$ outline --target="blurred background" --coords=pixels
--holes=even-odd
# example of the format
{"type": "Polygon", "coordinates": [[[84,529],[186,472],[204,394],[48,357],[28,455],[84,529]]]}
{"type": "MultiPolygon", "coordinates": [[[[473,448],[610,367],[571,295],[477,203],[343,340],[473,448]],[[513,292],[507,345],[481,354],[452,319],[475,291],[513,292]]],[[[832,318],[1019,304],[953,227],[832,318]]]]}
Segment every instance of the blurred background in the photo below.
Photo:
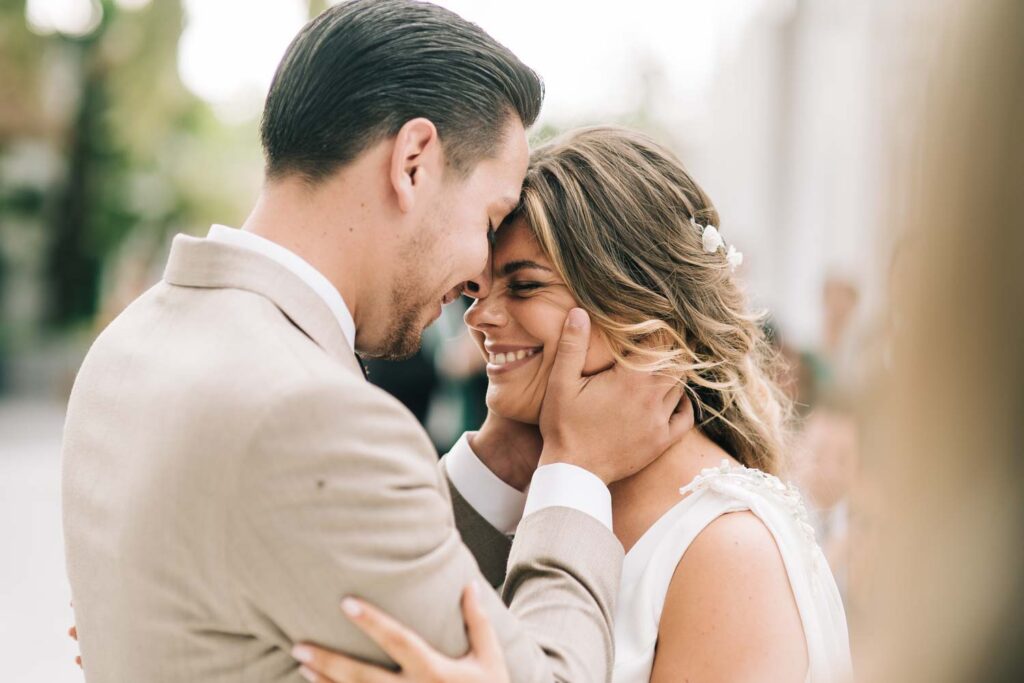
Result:
{"type": "MultiPolygon", "coordinates": [[[[791,473],[810,503],[819,537],[846,598],[857,655],[871,619],[862,620],[867,536],[875,532],[881,489],[864,476],[865,406],[892,365],[890,294],[895,256],[910,251],[899,221],[911,211],[904,191],[920,161],[922,121],[932,110],[940,57],[955,48],[951,27],[963,24],[969,3],[871,0],[698,0],[568,1],[439,0],[500,39],[543,76],[548,92],[534,141],[578,125],[615,122],[644,130],[674,149],[720,210],[724,237],[746,253],[741,273],[753,306],[769,311],[772,337],[791,367],[781,380],[798,403],[799,421],[791,473]]],[[[64,404],[78,365],[92,339],[124,306],[159,279],[171,238],[179,232],[204,235],[211,223],[241,225],[260,187],[262,165],[257,130],[262,101],[280,56],[300,26],[331,3],[315,0],[0,0],[0,678],[6,681],[81,681],[66,630],[71,621],[60,537],[59,450],[64,404]]],[[[425,425],[442,453],[466,429],[478,426],[484,414],[482,362],[462,329],[460,304],[453,304],[429,331],[421,354],[404,364],[372,362],[369,376],[404,401],[425,425]]]]}

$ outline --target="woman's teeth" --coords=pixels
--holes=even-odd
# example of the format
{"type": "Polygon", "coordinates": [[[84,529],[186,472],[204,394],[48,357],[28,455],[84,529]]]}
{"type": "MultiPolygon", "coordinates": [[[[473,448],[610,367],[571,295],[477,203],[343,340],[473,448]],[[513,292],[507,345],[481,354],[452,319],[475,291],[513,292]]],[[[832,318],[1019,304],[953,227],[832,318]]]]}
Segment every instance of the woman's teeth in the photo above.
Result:
{"type": "Polygon", "coordinates": [[[535,349],[526,350],[521,348],[521,350],[504,353],[489,353],[489,363],[496,365],[501,365],[532,356],[536,353],[535,349]]]}

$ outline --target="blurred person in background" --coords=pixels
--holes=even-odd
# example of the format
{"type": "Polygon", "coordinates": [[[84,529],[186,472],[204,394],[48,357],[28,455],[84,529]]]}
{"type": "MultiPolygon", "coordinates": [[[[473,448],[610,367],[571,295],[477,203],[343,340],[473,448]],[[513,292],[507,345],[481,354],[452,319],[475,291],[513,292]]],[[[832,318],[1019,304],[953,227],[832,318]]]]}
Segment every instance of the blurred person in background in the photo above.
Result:
{"type": "MultiPolygon", "coordinates": [[[[708,197],[670,152],[644,135],[621,128],[599,127],[574,131],[533,151],[520,205],[498,233],[494,252],[492,287],[465,314],[480,355],[488,360],[488,417],[482,429],[456,445],[452,452],[501,450],[524,487],[530,470],[530,454],[509,452],[507,434],[533,435],[535,460],[543,442],[541,413],[562,318],[572,307],[583,306],[595,323],[584,371],[590,374],[618,364],[679,379],[695,405],[699,425],[644,469],[611,486],[616,535],[626,550],[615,628],[614,683],[637,683],[694,680],[832,683],[849,677],[851,666],[845,613],[837,587],[811,529],[798,491],[777,479],[788,456],[788,401],[774,380],[772,352],[762,330],[760,317],[750,313],[733,269],[742,258],[718,234],[719,214],[708,197]]],[[[380,616],[381,642],[414,673],[437,656],[395,622],[380,616]]],[[[380,672],[320,649],[313,665],[318,681],[370,680],[380,672]]],[[[512,530],[517,519],[513,497],[506,510],[491,508],[512,530]]],[[[405,680],[424,680],[409,672],[405,680]]]]}
{"type": "Polygon", "coordinates": [[[853,404],[823,400],[801,421],[795,438],[791,475],[807,499],[810,519],[841,590],[845,593],[849,553],[849,498],[859,466],[859,425],[853,404]]]}
{"type": "Polygon", "coordinates": [[[858,322],[859,289],[851,277],[830,273],[822,286],[822,329],[820,346],[800,355],[800,366],[807,369],[807,380],[798,399],[803,410],[798,426],[792,461],[792,477],[807,497],[812,525],[836,576],[840,590],[845,593],[849,559],[849,498],[858,469],[859,428],[856,412],[857,397],[863,393],[866,380],[864,328],[858,322]]]}
{"type": "Polygon", "coordinates": [[[425,330],[421,347],[413,357],[402,361],[369,358],[364,360],[369,381],[394,396],[408,408],[429,433],[439,453],[446,453],[466,431],[479,428],[486,416],[485,395],[487,384],[484,361],[479,357],[462,321],[462,317],[470,299],[462,297],[444,308],[441,317],[425,330]]]}
{"type": "Polygon", "coordinates": [[[855,371],[859,359],[855,324],[860,295],[858,288],[851,279],[834,273],[827,276],[822,287],[822,336],[820,346],[813,352],[811,361],[815,385],[815,398],[848,390],[852,381],[850,377],[855,371]]]}
{"type": "Polygon", "coordinates": [[[422,425],[426,424],[430,403],[438,384],[438,375],[430,352],[426,347],[427,336],[433,328],[433,326],[424,331],[424,344],[409,358],[402,360],[391,360],[368,358],[364,360],[368,381],[383,389],[400,401],[422,425]]]}
{"type": "Polygon", "coordinates": [[[459,302],[454,302],[446,311],[435,327],[437,340],[433,347],[433,358],[440,380],[439,391],[432,406],[431,418],[428,422],[428,430],[439,445],[439,452],[447,452],[465,432],[478,429],[483,423],[487,414],[485,399],[488,381],[486,371],[486,360],[481,357],[463,321],[463,315],[473,299],[464,296],[459,302]]]}
{"type": "Polygon", "coordinates": [[[876,489],[863,574],[854,586],[858,608],[854,632],[863,681],[1007,683],[1024,680],[1024,332],[1021,304],[1024,299],[1024,136],[1024,4],[1016,0],[993,0],[981,3],[938,2],[927,7],[942,18],[938,56],[917,144],[898,159],[896,204],[904,210],[886,223],[902,227],[892,294],[892,367],[868,406],[864,477],[876,489]]]}

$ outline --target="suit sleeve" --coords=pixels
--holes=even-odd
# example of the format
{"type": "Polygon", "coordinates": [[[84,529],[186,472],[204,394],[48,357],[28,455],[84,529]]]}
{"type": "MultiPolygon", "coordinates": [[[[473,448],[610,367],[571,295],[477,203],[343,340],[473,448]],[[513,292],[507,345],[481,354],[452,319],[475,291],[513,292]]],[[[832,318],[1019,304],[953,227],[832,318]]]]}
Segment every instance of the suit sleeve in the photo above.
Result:
{"type": "Polygon", "coordinates": [[[487,582],[493,587],[499,588],[505,579],[508,560],[512,545],[512,540],[490,524],[478,511],[469,504],[452,483],[442,463],[441,470],[449,490],[455,523],[463,542],[472,554],[487,582]]]}
{"type": "MultiPolygon", "coordinates": [[[[240,585],[239,608],[253,633],[284,649],[304,639],[377,663],[394,664],[342,616],[337,606],[345,595],[356,595],[373,602],[425,637],[433,646],[449,656],[462,656],[468,648],[459,605],[462,591],[471,580],[487,581],[456,526],[445,480],[438,469],[430,441],[411,415],[392,398],[368,385],[323,384],[299,386],[269,409],[254,437],[237,480],[239,504],[225,538],[240,585]]],[[[483,591],[483,602],[502,643],[513,682],[600,681],[609,679],[612,660],[612,622],[623,549],[608,530],[581,511],[551,506],[526,517],[512,545],[504,594],[507,610],[496,592],[483,591]]]]}

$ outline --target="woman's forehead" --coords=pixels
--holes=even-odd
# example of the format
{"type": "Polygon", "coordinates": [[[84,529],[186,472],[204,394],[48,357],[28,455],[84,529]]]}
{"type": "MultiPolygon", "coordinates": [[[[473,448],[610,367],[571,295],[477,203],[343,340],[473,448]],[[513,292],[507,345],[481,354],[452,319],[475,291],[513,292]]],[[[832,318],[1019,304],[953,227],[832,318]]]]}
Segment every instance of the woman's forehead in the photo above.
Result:
{"type": "Polygon", "coordinates": [[[550,261],[541,248],[533,230],[524,219],[517,219],[498,230],[496,236],[494,258],[495,265],[499,268],[504,262],[516,260],[530,260],[551,267],[550,261]]]}

